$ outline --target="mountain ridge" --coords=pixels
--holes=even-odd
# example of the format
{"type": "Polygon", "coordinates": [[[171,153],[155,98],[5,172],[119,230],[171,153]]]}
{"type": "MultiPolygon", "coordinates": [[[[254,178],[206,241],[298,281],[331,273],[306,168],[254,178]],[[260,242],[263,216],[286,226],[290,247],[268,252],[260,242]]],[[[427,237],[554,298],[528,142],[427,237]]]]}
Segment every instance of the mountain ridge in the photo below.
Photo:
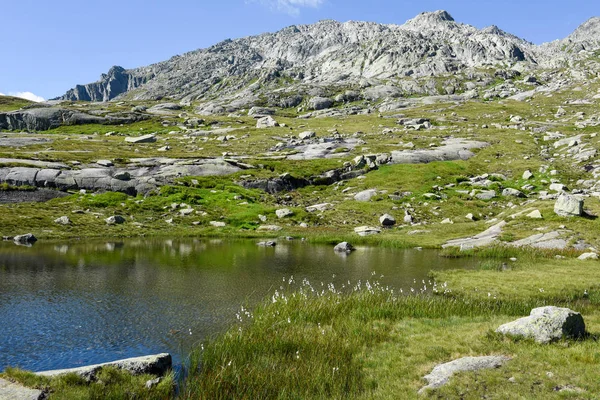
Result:
{"type": "Polygon", "coordinates": [[[433,83],[414,83],[415,79],[437,78],[459,73],[476,74],[480,68],[511,68],[521,63],[520,69],[530,70],[542,66],[555,66],[572,58],[572,54],[584,50],[600,47],[600,18],[594,17],[587,21],[565,39],[537,46],[503,30],[494,25],[480,29],[458,22],[446,11],[439,10],[419,14],[402,25],[357,21],[340,22],[332,20],[323,20],[314,24],[289,26],[276,32],[225,40],[207,48],[194,50],[148,66],[129,69],[115,66],[97,82],[77,86],[58,98],[62,100],[107,101],[124,97],[142,100],[168,97],[187,103],[198,101],[213,101],[218,97],[245,107],[264,103],[275,92],[287,92],[291,95],[301,90],[310,95],[328,95],[332,92],[381,86],[391,86],[392,97],[415,94],[431,94],[433,83]]]}

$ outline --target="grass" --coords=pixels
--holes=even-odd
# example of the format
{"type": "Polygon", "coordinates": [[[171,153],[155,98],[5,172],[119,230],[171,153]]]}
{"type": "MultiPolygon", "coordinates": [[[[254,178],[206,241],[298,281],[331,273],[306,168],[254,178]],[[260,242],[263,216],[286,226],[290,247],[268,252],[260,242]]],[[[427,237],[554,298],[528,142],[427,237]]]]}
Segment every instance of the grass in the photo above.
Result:
{"type": "Polygon", "coordinates": [[[89,381],[74,374],[69,374],[52,378],[42,377],[26,371],[12,368],[7,368],[0,376],[28,387],[44,391],[50,400],[81,400],[104,399],[123,400],[138,399],[161,400],[173,398],[175,380],[173,374],[166,375],[154,388],[146,388],[146,382],[155,378],[151,375],[144,375],[134,376],[113,367],[104,367],[98,373],[95,380],[89,381]]]}
{"type": "Polygon", "coordinates": [[[0,96],[0,112],[8,112],[17,110],[27,105],[34,104],[30,101],[25,99],[9,96],[0,96]]]}
{"type": "Polygon", "coordinates": [[[425,384],[422,379],[436,364],[467,356],[503,354],[513,358],[508,364],[498,370],[459,374],[448,386],[428,393],[425,398],[578,398],[594,398],[600,387],[589,367],[598,363],[596,336],[600,327],[599,294],[598,272],[587,263],[552,262],[550,266],[539,260],[508,271],[498,272],[484,265],[479,270],[438,273],[436,283],[426,282],[427,289],[416,288],[417,294],[407,296],[366,281],[338,288],[313,286],[308,282],[296,283],[290,280],[267,301],[253,310],[242,308],[238,314],[239,323],[225,334],[205,343],[190,356],[190,369],[181,391],[181,398],[316,398],[377,398],[418,398],[416,391],[425,384]],[[563,340],[550,345],[538,345],[531,341],[506,338],[492,332],[499,325],[529,313],[532,308],[549,304],[569,307],[584,313],[588,331],[592,334],[588,339],[577,341],[563,340]],[[582,393],[557,392],[560,387],[578,387],[582,393]],[[576,276],[565,286],[560,276],[576,276]]]}

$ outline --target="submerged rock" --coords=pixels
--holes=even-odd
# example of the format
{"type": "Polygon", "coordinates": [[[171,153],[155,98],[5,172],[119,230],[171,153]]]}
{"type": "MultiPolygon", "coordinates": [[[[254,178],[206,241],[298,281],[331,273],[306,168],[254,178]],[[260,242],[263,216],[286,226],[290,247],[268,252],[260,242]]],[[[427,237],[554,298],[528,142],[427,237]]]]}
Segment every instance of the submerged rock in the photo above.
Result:
{"type": "Polygon", "coordinates": [[[567,308],[561,308],[553,306],[546,306],[533,309],[528,317],[524,317],[509,323],[500,326],[495,332],[533,339],[538,343],[543,344],[558,340],[564,337],[577,338],[585,337],[585,324],[581,314],[567,308]]]}

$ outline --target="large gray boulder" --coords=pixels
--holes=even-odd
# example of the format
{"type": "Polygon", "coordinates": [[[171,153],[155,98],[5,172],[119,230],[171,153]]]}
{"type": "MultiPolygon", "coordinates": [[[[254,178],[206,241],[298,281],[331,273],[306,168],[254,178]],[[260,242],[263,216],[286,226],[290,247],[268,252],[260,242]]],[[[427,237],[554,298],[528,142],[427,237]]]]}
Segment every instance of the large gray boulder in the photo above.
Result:
{"type": "Polygon", "coordinates": [[[18,235],[13,238],[14,242],[15,242],[19,244],[30,244],[35,243],[38,239],[31,233],[26,233],[28,234],[18,235]]]}
{"type": "Polygon", "coordinates": [[[379,219],[380,222],[382,226],[386,227],[390,227],[396,224],[396,219],[392,216],[389,214],[383,214],[379,219]]]}
{"type": "Polygon", "coordinates": [[[270,116],[264,116],[266,117],[259,118],[257,121],[256,128],[262,129],[263,128],[275,127],[279,126],[278,122],[270,116]]]}
{"type": "Polygon", "coordinates": [[[331,99],[323,97],[314,97],[309,100],[308,104],[310,109],[316,110],[320,110],[329,108],[333,105],[333,101],[331,99]]]}
{"type": "Polygon", "coordinates": [[[575,216],[579,216],[583,215],[583,208],[584,202],[582,198],[564,193],[561,193],[556,202],[554,208],[555,213],[560,216],[568,217],[575,216]]]}
{"type": "Polygon", "coordinates": [[[350,243],[346,242],[341,242],[334,247],[334,252],[339,253],[349,253],[353,251],[355,249],[354,248],[350,243]]]}
{"type": "Polygon", "coordinates": [[[93,380],[98,372],[104,367],[112,367],[124,370],[134,375],[148,374],[157,375],[164,375],[172,366],[172,358],[170,354],[166,353],[125,359],[99,364],[75,368],[55,370],[36,372],[37,375],[49,377],[54,377],[72,373],[76,374],[88,380],[93,380]]]}
{"type": "Polygon", "coordinates": [[[355,194],[354,199],[357,201],[365,202],[370,201],[371,198],[377,195],[377,191],[374,189],[368,189],[355,194]]]}
{"type": "Polygon", "coordinates": [[[485,369],[492,369],[501,367],[506,362],[510,360],[510,358],[505,356],[484,356],[480,357],[465,357],[446,363],[435,366],[431,373],[423,378],[429,383],[418,391],[420,394],[429,389],[435,389],[443,386],[447,384],[452,376],[457,373],[467,371],[475,371],[485,369]]]}
{"type": "Polygon", "coordinates": [[[564,337],[579,338],[585,336],[585,324],[581,314],[567,308],[561,308],[553,306],[546,306],[533,309],[528,317],[524,317],[500,326],[495,332],[509,335],[533,339],[538,343],[549,343],[560,339],[564,337]]]}

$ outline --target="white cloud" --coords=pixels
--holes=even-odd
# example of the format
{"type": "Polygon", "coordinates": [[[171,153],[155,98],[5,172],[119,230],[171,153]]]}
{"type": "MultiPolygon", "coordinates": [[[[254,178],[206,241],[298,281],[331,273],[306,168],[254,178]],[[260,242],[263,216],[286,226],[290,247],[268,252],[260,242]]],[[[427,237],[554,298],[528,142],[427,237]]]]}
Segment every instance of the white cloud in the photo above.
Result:
{"type": "Polygon", "coordinates": [[[45,100],[43,97],[35,95],[34,93],[30,92],[9,92],[8,94],[0,93],[1,96],[11,96],[26,99],[35,102],[44,102],[45,100]]]}
{"type": "Polygon", "coordinates": [[[326,0],[247,0],[248,3],[258,3],[277,11],[286,13],[292,16],[296,16],[300,14],[301,8],[317,8],[324,4],[326,0]]]}

